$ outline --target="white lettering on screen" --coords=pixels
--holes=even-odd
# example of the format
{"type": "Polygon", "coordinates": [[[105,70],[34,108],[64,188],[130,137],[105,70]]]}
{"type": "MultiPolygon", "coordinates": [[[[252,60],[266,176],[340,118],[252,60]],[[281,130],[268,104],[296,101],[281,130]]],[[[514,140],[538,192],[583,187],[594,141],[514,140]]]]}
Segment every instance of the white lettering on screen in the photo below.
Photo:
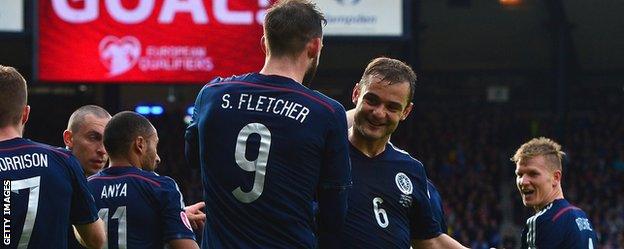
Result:
{"type": "MultiPolygon", "coordinates": [[[[128,8],[124,7],[120,0],[104,0],[104,10],[99,9],[99,0],[83,0],[84,4],[83,8],[77,8],[70,5],[70,0],[52,0],[52,6],[53,10],[60,19],[70,23],[87,23],[97,20],[103,12],[107,12],[116,21],[123,24],[137,24],[145,21],[158,9],[156,6],[156,0],[138,0],[138,4],[132,8],[128,8]]],[[[262,8],[255,13],[250,10],[232,10],[228,7],[231,0],[211,0],[214,17],[218,23],[233,25],[250,25],[254,23],[254,15],[256,23],[262,24],[269,2],[268,0],[258,0],[258,6],[262,8]]],[[[165,24],[169,24],[173,22],[177,14],[189,14],[194,24],[206,24],[210,22],[203,0],[164,0],[158,16],[158,23],[165,24]]]]}

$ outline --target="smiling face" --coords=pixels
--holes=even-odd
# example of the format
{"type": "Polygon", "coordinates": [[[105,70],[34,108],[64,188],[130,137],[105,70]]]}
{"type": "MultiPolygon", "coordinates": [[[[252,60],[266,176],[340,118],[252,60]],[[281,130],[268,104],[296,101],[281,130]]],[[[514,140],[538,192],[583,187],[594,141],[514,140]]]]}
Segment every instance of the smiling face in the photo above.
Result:
{"type": "Polygon", "coordinates": [[[356,134],[365,139],[371,141],[382,141],[387,142],[391,134],[396,130],[398,123],[407,117],[412,108],[412,104],[409,100],[410,90],[410,84],[407,82],[402,82],[390,84],[388,81],[382,80],[379,76],[371,75],[367,84],[358,84],[354,89],[352,97],[352,101],[356,104],[354,119],[354,130],[356,134]]]}
{"type": "Polygon", "coordinates": [[[525,206],[540,210],[561,195],[560,185],[561,175],[561,171],[553,169],[544,155],[539,155],[516,163],[516,181],[517,187],[521,195],[523,203],[525,206]]]}

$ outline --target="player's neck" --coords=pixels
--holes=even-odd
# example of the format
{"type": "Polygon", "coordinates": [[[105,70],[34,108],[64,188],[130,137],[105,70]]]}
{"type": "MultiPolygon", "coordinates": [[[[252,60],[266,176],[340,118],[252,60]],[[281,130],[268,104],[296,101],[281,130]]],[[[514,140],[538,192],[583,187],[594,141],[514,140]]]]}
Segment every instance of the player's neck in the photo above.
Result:
{"type": "Polygon", "coordinates": [[[277,75],[290,78],[300,83],[302,83],[308,65],[307,65],[300,60],[287,57],[286,56],[277,58],[268,56],[265,61],[264,66],[260,72],[261,74],[268,75],[277,75]]]}
{"type": "Polygon", "coordinates": [[[22,137],[22,135],[20,131],[16,128],[12,126],[10,126],[6,127],[0,128],[0,141],[2,141],[9,140],[14,138],[18,138],[22,137]]]}
{"type": "Polygon", "coordinates": [[[114,158],[110,157],[110,166],[108,167],[124,167],[131,166],[139,168],[141,168],[139,164],[134,160],[127,158],[114,158]]]}
{"type": "Polygon", "coordinates": [[[549,198],[550,202],[549,200],[545,205],[533,207],[536,213],[542,210],[549,205],[555,201],[560,199],[564,199],[564,196],[561,188],[560,186],[554,190],[551,194],[551,197],[549,198]]]}
{"type": "Polygon", "coordinates": [[[348,137],[351,144],[355,147],[362,153],[368,157],[372,158],[380,154],[385,151],[386,145],[389,141],[389,137],[381,139],[370,139],[363,136],[352,127],[349,130],[349,135],[348,137]]]}

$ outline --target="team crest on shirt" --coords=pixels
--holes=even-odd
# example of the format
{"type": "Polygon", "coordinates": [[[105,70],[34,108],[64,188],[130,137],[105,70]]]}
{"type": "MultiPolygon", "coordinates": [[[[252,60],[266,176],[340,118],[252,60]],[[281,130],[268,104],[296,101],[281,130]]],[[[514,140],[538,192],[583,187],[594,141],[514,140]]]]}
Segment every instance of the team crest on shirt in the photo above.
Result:
{"type": "Polygon", "coordinates": [[[395,181],[398,188],[401,192],[400,198],[399,199],[399,203],[406,208],[411,206],[412,202],[412,198],[411,195],[413,191],[413,186],[411,181],[407,175],[401,172],[399,172],[395,177],[395,181]]]}
{"type": "Polygon", "coordinates": [[[395,177],[395,181],[397,186],[402,193],[408,195],[412,194],[413,190],[413,186],[411,181],[407,175],[401,172],[399,172],[395,177]]]}

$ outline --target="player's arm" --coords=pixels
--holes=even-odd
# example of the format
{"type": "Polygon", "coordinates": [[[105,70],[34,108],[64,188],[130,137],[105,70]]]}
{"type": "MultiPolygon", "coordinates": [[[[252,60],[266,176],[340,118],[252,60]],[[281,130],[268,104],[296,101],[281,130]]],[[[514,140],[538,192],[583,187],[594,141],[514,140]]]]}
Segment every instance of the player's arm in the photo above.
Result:
{"type": "Polygon", "coordinates": [[[103,221],[98,218],[96,205],[88,187],[82,168],[76,158],[71,154],[66,161],[71,179],[72,189],[73,190],[71,199],[70,210],[70,219],[71,223],[74,227],[74,232],[79,243],[88,248],[102,248],[107,240],[103,221]]]}
{"type": "Polygon", "coordinates": [[[106,235],[104,227],[104,224],[102,220],[99,219],[92,223],[80,225],[74,225],[74,233],[79,243],[83,246],[87,248],[94,248],[98,249],[103,247],[106,241],[106,235]]]}
{"type": "Polygon", "coordinates": [[[446,222],[444,217],[445,215],[444,211],[443,206],[442,198],[440,194],[433,183],[428,179],[427,180],[427,186],[430,196],[430,203],[434,216],[434,217],[439,223],[442,232],[445,233],[447,232],[447,227],[446,222]]]}
{"type": "Polygon", "coordinates": [[[194,105],[192,117],[192,121],[186,129],[184,139],[185,137],[185,157],[188,164],[192,167],[198,168],[200,165],[199,138],[199,130],[198,126],[200,109],[202,105],[202,101],[206,85],[200,91],[197,97],[194,105]]]}
{"type": "Polygon", "coordinates": [[[435,216],[431,202],[429,189],[427,183],[427,177],[423,165],[419,162],[414,165],[414,178],[412,179],[414,184],[413,195],[415,199],[411,208],[410,221],[411,243],[413,248],[445,248],[443,249],[466,248],[446,234],[442,233],[439,221],[435,216]]]}
{"type": "Polygon", "coordinates": [[[412,247],[415,249],[421,248],[424,249],[434,249],[438,248],[443,249],[463,249],[467,248],[463,246],[458,242],[451,237],[443,233],[436,237],[424,240],[412,240],[412,247]]]}
{"type": "Polygon", "coordinates": [[[199,167],[200,162],[199,153],[198,129],[197,125],[198,119],[196,114],[197,110],[195,108],[192,121],[187,128],[185,132],[185,155],[187,163],[192,167],[199,167]]]}
{"type": "Polygon", "coordinates": [[[199,247],[195,241],[191,239],[176,239],[174,240],[170,240],[168,243],[168,248],[175,249],[199,249],[199,247]]]}
{"type": "Polygon", "coordinates": [[[339,236],[340,236],[346,215],[348,191],[351,185],[351,169],[348,151],[348,143],[345,113],[343,107],[334,114],[334,123],[330,124],[330,128],[329,132],[326,136],[327,140],[319,184],[318,191],[318,205],[319,209],[318,218],[318,224],[319,248],[340,248],[339,236]]]}
{"type": "Polygon", "coordinates": [[[558,248],[572,248],[577,249],[598,248],[596,235],[590,220],[584,216],[576,215],[573,212],[574,209],[568,209],[553,218],[555,221],[545,220],[540,224],[537,225],[537,233],[541,233],[543,235],[537,236],[536,247],[541,248],[551,247],[556,244],[558,248]],[[544,237],[544,233],[548,235],[548,237],[544,237]]]}
{"type": "Polygon", "coordinates": [[[161,181],[161,188],[159,191],[161,210],[160,216],[162,220],[163,228],[163,240],[172,248],[198,248],[190,223],[185,213],[183,199],[178,187],[174,180],[168,177],[164,177],[161,181]]]}

